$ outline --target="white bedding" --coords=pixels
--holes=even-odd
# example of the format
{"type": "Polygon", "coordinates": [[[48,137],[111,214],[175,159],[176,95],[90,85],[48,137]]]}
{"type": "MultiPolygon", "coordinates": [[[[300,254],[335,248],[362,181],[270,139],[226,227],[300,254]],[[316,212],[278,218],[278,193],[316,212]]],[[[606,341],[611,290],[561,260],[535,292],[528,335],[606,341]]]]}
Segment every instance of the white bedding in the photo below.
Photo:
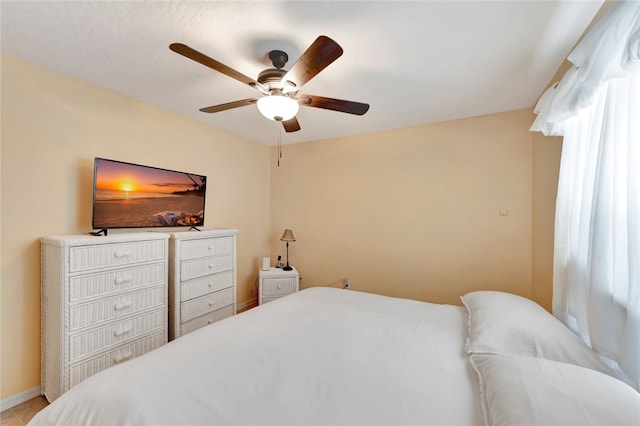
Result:
{"type": "Polygon", "coordinates": [[[479,425],[483,424],[478,378],[465,351],[467,335],[467,314],[464,307],[432,304],[331,288],[311,288],[286,297],[195,331],[143,356],[96,374],[73,388],[36,416],[29,425],[233,425],[479,425]]]}
{"type": "Polygon", "coordinates": [[[634,389],[622,381],[593,369],[543,358],[518,355],[476,354],[470,356],[481,380],[483,406],[486,424],[494,426],[519,426],[530,425],[553,426],[636,426],[640,425],[640,397],[634,389]]]}

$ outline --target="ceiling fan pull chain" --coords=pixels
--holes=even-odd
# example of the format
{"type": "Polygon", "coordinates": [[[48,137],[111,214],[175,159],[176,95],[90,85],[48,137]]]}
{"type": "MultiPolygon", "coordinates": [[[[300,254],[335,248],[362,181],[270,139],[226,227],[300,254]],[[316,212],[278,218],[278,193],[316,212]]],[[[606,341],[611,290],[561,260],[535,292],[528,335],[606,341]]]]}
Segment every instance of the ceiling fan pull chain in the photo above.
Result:
{"type": "Polygon", "coordinates": [[[282,132],[280,128],[278,126],[278,131],[279,139],[278,137],[279,149],[279,155],[278,166],[280,162],[280,159],[282,159],[282,132]]]}
{"type": "Polygon", "coordinates": [[[280,160],[282,157],[281,137],[282,133],[280,129],[280,126],[277,125],[276,128],[277,134],[278,154],[277,165],[279,168],[280,164],[280,160]]]}

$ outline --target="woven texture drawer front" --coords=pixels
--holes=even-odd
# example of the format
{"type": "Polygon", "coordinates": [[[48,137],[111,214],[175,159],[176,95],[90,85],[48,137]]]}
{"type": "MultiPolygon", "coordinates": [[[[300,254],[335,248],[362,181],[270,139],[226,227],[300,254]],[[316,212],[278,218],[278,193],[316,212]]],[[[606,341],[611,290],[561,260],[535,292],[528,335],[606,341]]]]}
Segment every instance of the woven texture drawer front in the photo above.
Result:
{"type": "Polygon", "coordinates": [[[132,264],[145,261],[162,260],[165,258],[165,242],[160,240],[152,241],[141,241],[113,244],[107,244],[91,246],[70,247],[69,266],[70,273],[84,271],[122,265],[132,264]]]}
{"type": "Polygon", "coordinates": [[[51,402],[85,378],[122,360],[126,360],[162,345],[168,341],[168,261],[170,235],[162,232],[137,232],[100,236],[80,235],[41,237],[41,326],[41,392],[51,402]]]}
{"type": "Polygon", "coordinates": [[[136,357],[161,346],[166,342],[166,336],[162,333],[158,333],[153,335],[123,346],[119,348],[83,362],[72,365],[70,368],[69,386],[73,386],[79,383],[86,378],[104,369],[136,357]]]}
{"type": "Polygon", "coordinates": [[[220,273],[182,282],[181,287],[182,300],[186,301],[198,297],[233,286],[233,272],[230,271],[220,273]]]}
{"type": "Polygon", "coordinates": [[[163,329],[166,321],[165,315],[167,310],[159,309],[119,321],[84,333],[80,333],[70,336],[70,360],[74,360],[91,354],[97,351],[121,344],[121,343],[135,338],[151,331],[163,329]]]}
{"type": "Polygon", "coordinates": [[[290,294],[298,290],[298,279],[295,277],[287,277],[285,278],[265,278],[263,282],[263,297],[282,296],[290,294]]]}
{"type": "Polygon", "coordinates": [[[182,324],[181,325],[182,333],[185,334],[212,323],[219,321],[223,319],[234,315],[234,310],[232,305],[230,305],[193,319],[182,324]]]}
{"type": "Polygon", "coordinates": [[[224,255],[226,256],[210,257],[189,260],[181,262],[181,280],[187,280],[233,269],[234,265],[234,259],[233,255],[224,255]]]}
{"type": "Polygon", "coordinates": [[[208,256],[214,256],[228,254],[233,254],[233,237],[219,237],[217,238],[211,238],[187,241],[182,242],[182,259],[186,260],[208,256]]]}
{"type": "Polygon", "coordinates": [[[166,296],[164,286],[156,286],[139,291],[120,295],[103,299],[90,303],[76,305],[70,306],[70,329],[73,330],[120,317],[157,306],[164,306],[166,296]]]}
{"type": "Polygon", "coordinates": [[[221,308],[228,305],[233,305],[233,288],[230,288],[189,301],[181,303],[181,322],[186,322],[194,318],[221,308]]]}
{"type": "Polygon", "coordinates": [[[70,279],[70,288],[69,295],[71,303],[86,298],[103,295],[114,292],[133,289],[158,283],[163,283],[166,279],[165,275],[166,267],[164,263],[150,264],[107,272],[75,276],[70,279]]]}

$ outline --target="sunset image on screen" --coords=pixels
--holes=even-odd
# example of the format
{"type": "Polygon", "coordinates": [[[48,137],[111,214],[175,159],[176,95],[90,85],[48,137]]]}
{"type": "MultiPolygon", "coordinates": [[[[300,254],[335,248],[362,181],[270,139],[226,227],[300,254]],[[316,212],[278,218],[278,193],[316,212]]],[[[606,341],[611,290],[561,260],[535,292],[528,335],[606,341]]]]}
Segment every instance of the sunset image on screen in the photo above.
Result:
{"type": "Polygon", "coordinates": [[[156,226],[202,226],[204,218],[204,207],[206,184],[205,176],[97,158],[95,164],[93,228],[149,227],[156,226]]]}

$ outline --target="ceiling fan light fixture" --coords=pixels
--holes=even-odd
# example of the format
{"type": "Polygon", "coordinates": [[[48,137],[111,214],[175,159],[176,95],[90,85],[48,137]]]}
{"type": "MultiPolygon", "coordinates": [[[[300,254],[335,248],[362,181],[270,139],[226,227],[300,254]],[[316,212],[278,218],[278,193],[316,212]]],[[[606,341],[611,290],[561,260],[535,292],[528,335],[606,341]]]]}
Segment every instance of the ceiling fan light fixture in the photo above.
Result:
{"type": "Polygon", "coordinates": [[[299,109],[299,105],[297,101],[289,97],[281,95],[271,95],[259,98],[257,102],[257,106],[261,114],[265,117],[273,121],[286,121],[296,116],[299,109]]]}

